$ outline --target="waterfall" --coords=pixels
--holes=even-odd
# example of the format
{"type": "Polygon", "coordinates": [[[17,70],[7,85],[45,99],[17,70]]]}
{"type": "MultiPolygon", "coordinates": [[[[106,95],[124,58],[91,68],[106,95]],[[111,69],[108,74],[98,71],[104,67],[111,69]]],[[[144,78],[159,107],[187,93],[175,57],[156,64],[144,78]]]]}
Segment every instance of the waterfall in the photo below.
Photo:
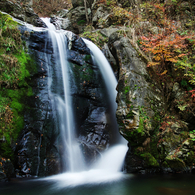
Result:
{"type": "MultiPolygon", "coordinates": [[[[65,162],[67,166],[63,165],[64,172],[65,170],[65,166],[67,171],[73,172],[77,171],[82,170],[84,169],[84,165],[82,155],[78,144],[74,137],[75,133],[74,120],[72,104],[72,98],[70,93],[70,89],[69,66],[66,55],[66,49],[67,51],[66,45],[67,45],[66,41],[65,32],[55,31],[55,27],[49,22],[50,18],[42,18],[42,19],[48,27],[49,31],[49,33],[53,46],[54,51],[53,51],[55,59],[55,60],[59,60],[61,70],[62,74],[63,90],[63,99],[60,92],[54,95],[55,97],[55,105],[57,105],[57,109],[58,113],[59,121],[60,126],[59,127],[61,132],[61,136],[63,136],[63,148],[66,152],[66,153],[63,157],[63,162],[65,162]]],[[[50,94],[52,93],[51,91],[50,94]]]]}
{"type": "Polygon", "coordinates": [[[117,106],[116,102],[117,90],[116,92],[117,81],[114,74],[112,69],[109,63],[104,55],[98,47],[90,41],[86,39],[83,39],[86,44],[91,51],[93,58],[94,63],[96,63],[100,69],[102,75],[104,80],[109,98],[110,106],[111,110],[112,126],[112,131],[114,134],[114,144],[119,143],[127,144],[125,143],[127,143],[125,139],[121,136],[119,135],[118,126],[115,113],[116,113],[117,106]]]}
{"type": "Polygon", "coordinates": [[[63,148],[66,152],[62,161],[66,162],[66,167],[68,167],[63,174],[47,177],[46,180],[53,180],[58,181],[59,187],[63,187],[69,185],[78,185],[88,183],[97,183],[107,181],[111,181],[120,178],[122,174],[120,171],[122,166],[127,149],[126,143],[119,134],[115,114],[117,105],[115,101],[117,92],[116,93],[116,88],[117,82],[113,72],[108,62],[100,50],[93,43],[89,41],[84,39],[85,43],[91,51],[92,56],[94,61],[99,68],[103,76],[107,91],[109,96],[110,106],[112,113],[112,128],[115,132],[117,139],[115,137],[115,144],[102,154],[102,157],[93,165],[91,169],[86,171],[85,165],[81,151],[75,137],[76,132],[74,124],[74,117],[72,99],[70,92],[70,76],[69,78],[70,71],[69,64],[67,60],[66,51],[70,48],[66,48],[66,35],[68,34],[70,38],[70,32],[59,30],[55,30],[55,27],[50,23],[48,18],[44,18],[42,19],[48,27],[49,36],[52,42],[54,59],[59,62],[60,66],[60,70],[62,71],[63,93],[59,92],[52,92],[50,88],[50,95],[53,100],[53,107],[57,108],[56,110],[58,118],[60,131],[61,131],[61,136],[63,136],[64,143],[63,148]]]}

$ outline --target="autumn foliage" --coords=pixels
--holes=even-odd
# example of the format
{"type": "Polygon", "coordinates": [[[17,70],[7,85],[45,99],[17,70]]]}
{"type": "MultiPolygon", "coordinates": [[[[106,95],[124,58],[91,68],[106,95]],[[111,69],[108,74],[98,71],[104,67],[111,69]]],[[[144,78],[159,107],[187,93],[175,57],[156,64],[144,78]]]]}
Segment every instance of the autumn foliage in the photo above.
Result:
{"type": "Polygon", "coordinates": [[[183,29],[180,22],[173,20],[167,16],[166,11],[166,6],[161,4],[152,4],[154,12],[155,13],[153,19],[151,20],[157,27],[158,32],[154,33],[150,32],[141,36],[140,37],[140,47],[148,57],[149,61],[147,66],[153,68],[153,69],[159,77],[160,80],[168,76],[173,77],[173,73],[177,73],[180,78],[173,78],[180,81],[184,78],[189,82],[189,85],[195,85],[195,79],[194,72],[195,68],[193,64],[193,56],[194,38],[194,34],[192,31],[183,29]]]}

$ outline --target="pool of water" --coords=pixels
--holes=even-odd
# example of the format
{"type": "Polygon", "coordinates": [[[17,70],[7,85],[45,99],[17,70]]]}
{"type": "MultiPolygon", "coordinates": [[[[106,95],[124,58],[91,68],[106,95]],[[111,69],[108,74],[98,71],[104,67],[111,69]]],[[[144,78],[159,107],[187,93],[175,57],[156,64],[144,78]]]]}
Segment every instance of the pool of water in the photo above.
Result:
{"type": "MultiPolygon", "coordinates": [[[[176,175],[135,175],[127,174],[122,177],[111,182],[106,181],[87,184],[86,183],[75,185],[65,185],[66,181],[65,180],[63,185],[58,185],[60,180],[50,180],[30,179],[26,180],[22,179],[14,179],[10,182],[0,183],[0,195],[195,195],[195,175],[184,175],[180,174],[176,175]]],[[[62,184],[63,182],[63,180],[61,180],[62,184]]]]}

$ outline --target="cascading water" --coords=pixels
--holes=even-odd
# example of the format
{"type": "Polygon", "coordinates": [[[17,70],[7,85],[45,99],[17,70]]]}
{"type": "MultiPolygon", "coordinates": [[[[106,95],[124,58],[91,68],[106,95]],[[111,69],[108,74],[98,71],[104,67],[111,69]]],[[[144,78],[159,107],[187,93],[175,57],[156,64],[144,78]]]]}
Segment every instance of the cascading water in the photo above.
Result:
{"type": "MultiPolygon", "coordinates": [[[[121,141],[119,133],[116,137],[115,142],[115,146],[112,147],[102,155],[101,159],[94,164],[90,170],[86,171],[81,151],[75,137],[74,117],[73,113],[72,100],[70,92],[70,80],[69,75],[70,73],[69,64],[67,60],[66,52],[68,48],[66,48],[66,39],[65,35],[68,34],[70,38],[71,32],[60,30],[61,31],[56,31],[54,26],[50,23],[48,18],[43,18],[43,20],[49,29],[49,33],[52,43],[53,47],[53,51],[55,58],[60,64],[60,68],[62,72],[63,91],[63,95],[61,95],[61,92],[57,93],[52,93],[50,89],[50,95],[53,100],[53,106],[57,107],[57,114],[60,126],[59,127],[64,140],[64,144],[63,148],[66,152],[62,161],[66,162],[66,173],[59,175],[46,178],[46,181],[50,179],[63,182],[58,182],[59,187],[63,187],[69,185],[77,185],[87,183],[93,183],[113,180],[121,177],[121,172],[120,172],[127,149],[126,142],[121,141]],[[117,142],[120,145],[116,145],[117,142]]],[[[117,126],[116,117],[115,119],[116,105],[115,99],[116,97],[116,89],[117,82],[115,78],[114,74],[109,64],[104,56],[100,50],[91,42],[85,39],[84,41],[91,51],[93,57],[93,61],[98,65],[103,76],[106,87],[108,91],[112,116],[113,124],[112,128],[118,131],[117,126]]]]}
{"type": "Polygon", "coordinates": [[[109,98],[111,114],[112,124],[112,131],[115,136],[113,139],[114,139],[114,144],[122,143],[125,144],[127,143],[123,137],[119,135],[118,126],[116,119],[116,115],[115,115],[117,107],[116,101],[115,101],[117,93],[116,89],[117,83],[117,81],[114,74],[112,69],[105,56],[104,55],[97,46],[90,41],[86,39],[83,40],[91,51],[93,58],[94,64],[95,62],[98,66],[100,70],[104,80],[109,98]]]}
{"type": "Polygon", "coordinates": [[[59,93],[54,95],[50,93],[54,98],[55,95],[55,103],[57,106],[58,115],[60,127],[59,127],[61,132],[61,136],[63,136],[63,148],[66,152],[63,158],[63,162],[66,162],[66,166],[64,164],[63,168],[64,172],[66,167],[66,171],[75,172],[75,171],[79,171],[84,169],[84,165],[82,155],[79,146],[74,137],[75,133],[74,121],[72,105],[72,100],[70,92],[70,87],[69,68],[67,59],[66,54],[66,49],[67,51],[66,44],[65,31],[55,31],[55,27],[49,22],[49,18],[42,18],[42,19],[48,27],[50,36],[54,50],[53,52],[55,56],[55,61],[58,57],[61,68],[63,87],[64,96],[62,99],[60,92],[59,93]]]}

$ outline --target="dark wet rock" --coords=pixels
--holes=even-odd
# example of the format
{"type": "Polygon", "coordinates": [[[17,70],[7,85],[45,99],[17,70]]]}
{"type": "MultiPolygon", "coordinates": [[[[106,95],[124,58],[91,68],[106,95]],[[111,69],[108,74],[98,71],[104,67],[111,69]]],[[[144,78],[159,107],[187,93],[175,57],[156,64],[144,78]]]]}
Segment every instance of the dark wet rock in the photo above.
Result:
{"type": "Polygon", "coordinates": [[[29,47],[32,49],[36,50],[40,52],[45,52],[51,54],[53,53],[53,49],[49,44],[49,42],[48,42],[46,37],[48,37],[48,31],[39,31],[41,32],[35,31],[30,31],[30,42],[29,47]],[[46,44],[46,48],[45,46],[46,44]]]}
{"type": "Polygon", "coordinates": [[[35,19],[36,26],[39,27],[47,28],[47,27],[43,21],[39,18],[35,19]]]}
{"type": "Polygon", "coordinates": [[[87,63],[92,63],[91,59],[90,61],[91,57],[90,55],[80,54],[79,52],[72,50],[71,50],[67,52],[67,56],[69,61],[82,66],[83,65],[87,63]]]}
{"type": "MultiPolygon", "coordinates": [[[[85,141],[85,143],[83,143],[80,145],[83,155],[84,153],[84,158],[86,166],[90,166],[97,161],[95,160],[98,159],[101,155],[100,151],[93,145],[89,144],[88,145],[85,141]]],[[[81,137],[80,139],[82,140],[81,137]]]]}
{"type": "Polygon", "coordinates": [[[51,23],[55,26],[56,30],[60,30],[61,29],[60,22],[61,21],[57,20],[59,19],[54,16],[51,16],[50,20],[50,24],[51,23]]]}
{"type": "Polygon", "coordinates": [[[191,169],[191,173],[194,174],[195,174],[195,169],[194,165],[191,169]]]}
{"type": "Polygon", "coordinates": [[[67,50],[67,57],[69,61],[81,66],[87,63],[88,64],[93,64],[89,49],[84,42],[80,37],[74,34],[72,34],[70,39],[67,35],[68,39],[67,43],[69,48],[70,46],[70,50],[67,50]]]}
{"type": "Polygon", "coordinates": [[[0,171],[0,182],[3,182],[7,180],[6,175],[4,172],[0,171]]]}
{"type": "Polygon", "coordinates": [[[72,50],[78,51],[82,54],[86,54],[90,55],[90,50],[89,49],[84,42],[81,37],[77,36],[78,35],[73,35],[74,38],[72,39],[74,39],[71,49],[72,50]]]}
{"type": "MultiPolygon", "coordinates": [[[[79,138],[84,145],[84,149],[88,151],[87,153],[89,156],[89,151],[94,151],[94,154],[96,154],[104,149],[109,145],[110,139],[109,140],[111,128],[109,121],[108,108],[104,94],[105,87],[100,74],[99,70],[87,64],[83,65],[84,66],[73,65],[73,72],[75,80],[76,89],[74,93],[74,99],[75,111],[74,111],[77,123],[78,132],[80,136],[79,138]],[[104,96],[104,103],[102,100],[104,96]]],[[[95,160],[91,156],[91,161],[95,160]]],[[[86,157],[87,159],[90,157],[86,157]]]]}
{"type": "Polygon", "coordinates": [[[14,149],[15,153],[15,159],[14,166],[16,170],[16,177],[28,177],[31,175],[35,175],[44,176],[56,174],[61,171],[61,159],[59,151],[57,147],[56,141],[59,135],[54,124],[54,119],[52,111],[51,101],[49,97],[48,90],[48,66],[52,64],[44,57],[48,54],[48,58],[52,58],[53,49],[49,41],[47,40],[48,32],[43,30],[43,31],[36,32],[29,29],[24,26],[20,26],[21,31],[23,40],[25,40],[27,45],[29,45],[29,53],[35,60],[35,64],[37,71],[31,76],[31,80],[28,85],[31,85],[34,95],[25,99],[25,105],[28,105],[25,110],[24,117],[25,125],[23,130],[17,140],[16,145],[14,149]]]}
{"type": "Polygon", "coordinates": [[[14,176],[14,168],[12,162],[11,163],[10,159],[1,158],[0,156],[0,182],[2,181],[6,181],[10,180],[10,178],[14,176]]]}

